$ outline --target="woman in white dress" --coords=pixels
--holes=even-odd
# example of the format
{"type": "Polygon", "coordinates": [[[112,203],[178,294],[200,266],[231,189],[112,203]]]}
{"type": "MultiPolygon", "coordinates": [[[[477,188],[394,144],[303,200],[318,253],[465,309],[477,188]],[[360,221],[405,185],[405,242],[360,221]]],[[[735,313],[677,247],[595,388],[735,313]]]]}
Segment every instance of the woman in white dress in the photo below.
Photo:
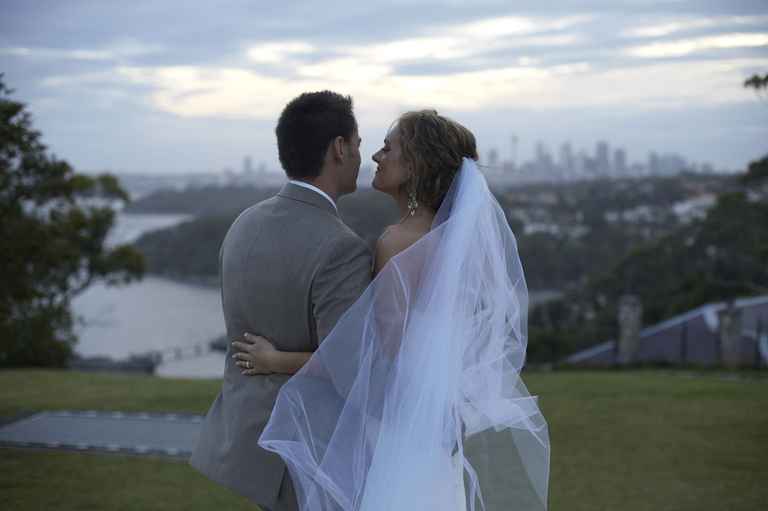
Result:
{"type": "Polygon", "coordinates": [[[549,444],[546,421],[520,378],[527,342],[527,291],[514,237],[499,206],[476,165],[477,155],[474,135],[464,127],[430,109],[403,114],[388,132],[383,147],[372,157],[378,166],[372,186],[396,199],[402,215],[399,223],[388,228],[377,243],[372,284],[340,320],[309,360],[281,389],[270,420],[258,443],[281,456],[289,467],[301,510],[396,511],[434,510],[473,511],[478,503],[486,510],[545,510],[548,504],[549,444]]]}

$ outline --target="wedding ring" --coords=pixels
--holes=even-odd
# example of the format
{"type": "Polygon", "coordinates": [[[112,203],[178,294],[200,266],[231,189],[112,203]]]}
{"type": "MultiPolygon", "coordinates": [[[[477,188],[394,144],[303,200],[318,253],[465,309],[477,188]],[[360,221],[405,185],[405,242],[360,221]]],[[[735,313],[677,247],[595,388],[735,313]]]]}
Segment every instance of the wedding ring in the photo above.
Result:
{"type": "Polygon", "coordinates": [[[251,361],[246,361],[246,367],[247,369],[251,369],[252,367],[251,361]]]}

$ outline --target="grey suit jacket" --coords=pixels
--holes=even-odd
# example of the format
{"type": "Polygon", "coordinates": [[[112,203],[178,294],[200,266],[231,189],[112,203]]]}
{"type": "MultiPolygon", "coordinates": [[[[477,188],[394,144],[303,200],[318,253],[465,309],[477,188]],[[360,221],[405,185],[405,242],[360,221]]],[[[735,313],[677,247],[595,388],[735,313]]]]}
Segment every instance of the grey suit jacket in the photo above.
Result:
{"type": "MultiPolygon", "coordinates": [[[[233,339],[247,331],[267,337],[282,351],[313,351],[334,326],[339,318],[362,293],[371,280],[371,254],[365,243],[342,222],[332,204],[316,192],[288,182],[277,195],[247,209],[232,224],[221,246],[220,263],[223,308],[228,338],[233,339]]],[[[274,508],[283,477],[289,477],[281,458],[260,448],[257,441],[268,420],[279,390],[290,376],[284,375],[242,376],[228,349],[222,388],[203,422],[199,441],[189,463],[208,477],[261,505],[274,508]]]]}

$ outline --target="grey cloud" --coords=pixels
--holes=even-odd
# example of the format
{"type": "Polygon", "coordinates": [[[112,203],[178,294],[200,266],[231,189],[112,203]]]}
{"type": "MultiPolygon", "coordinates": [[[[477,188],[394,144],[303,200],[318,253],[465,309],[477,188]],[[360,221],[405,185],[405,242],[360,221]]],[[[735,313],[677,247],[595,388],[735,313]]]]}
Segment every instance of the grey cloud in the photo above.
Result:
{"type": "Polygon", "coordinates": [[[234,59],[248,42],[294,39],[307,40],[321,48],[344,44],[365,44],[429,33],[434,28],[502,15],[538,16],[542,19],[578,14],[598,13],[602,19],[585,27],[593,37],[604,32],[606,37],[595,37],[595,45],[613,42],[619,30],[632,25],[661,21],[660,10],[668,17],[672,15],[755,14],[758,2],[715,2],[640,2],[572,1],[550,2],[488,2],[471,4],[444,2],[412,2],[394,6],[384,3],[326,2],[320,10],[315,2],[275,2],[266,7],[262,2],[228,2],[226,8],[189,8],[189,2],[134,2],[112,1],[48,2],[11,1],[9,14],[0,20],[0,45],[98,50],[122,40],[164,47],[161,53],[134,56],[128,60],[137,65],[205,65],[234,59]]]}
{"type": "MultiPolygon", "coordinates": [[[[295,40],[311,42],[318,50],[311,56],[295,58],[300,62],[336,57],[337,46],[360,46],[435,34],[448,27],[498,16],[530,16],[543,21],[565,16],[594,15],[594,20],[550,34],[585,34],[584,42],[559,46],[532,45],[483,51],[468,58],[439,61],[428,59],[399,64],[394,71],[404,75],[450,74],[498,68],[530,56],[546,67],[585,61],[597,70],[650,65],[670,59],[631,59],[622,54],[622,49],[641,44],[734,32],[765,31],[764,26],[726,23],[647,38],[625,38],[623,30],[683,18],[768,15],[766,0],[687,0],[683,1],[579,0],[509,2],[505,0],[467,2],[402,0],[398,2],[325,1],[319,9],[316,2],[281,1],[268,3],[240,0],[227,2],[225,7],[174,0],[157,1],[91,0],[6,0],[0,23],[0,48],[47,48],[64,51],[103,51],[128,43],[158,49],[153,52],[127,52],[99,61],[69,59],[59,56],[32,58],[0,54],[0,73],[38,115],[40,127],[57,150],[87,168],[107,166],[123,170],[202,170],[222,167],[231,155],[233,166],[248,150],[273,164],[271,123],[206,119],[183,119],[155,111],[146,101],[150,86],[108,79],[116,66],[157,67],[178,65],[245,68],[271,76],[290,77],[295,71],[289,67],[253,63],[244,56],[248,43],[295,40]]],[[[744,105],[712,108],[705,116],[695,112],[650,112],[627,127],[627,144],[642,148],[660,144],[663,126],[677,126],[674,141],[678,150],[723,162],[744,161],[762,147],[753,133],[768,134],[767,122],[751,113],[756,104],[745,100],[744,105]],[[734,136],[743,126],[747,118],[753,130],[734,136]],[[728,143],[709,143],[719,137],[728,143]]],[[[562,138],[567,131],[553,126],[551,112],[492,109],[469,114],[488,144],[502,144],[506,132],[531,127],[529,137],[562,138]]],[[[591,138],[622,131],[621,112],[615,109],[559,112],[561,125],[577,131],[592,123],[601,127],[587,131],[591,138]]],[[[766,57],[766,47],[701,52],[677,58],[680,62],[731,57],[766,57]]],[[[739,88],[741,76],[734,76],[734,86],[739,88]]]]}

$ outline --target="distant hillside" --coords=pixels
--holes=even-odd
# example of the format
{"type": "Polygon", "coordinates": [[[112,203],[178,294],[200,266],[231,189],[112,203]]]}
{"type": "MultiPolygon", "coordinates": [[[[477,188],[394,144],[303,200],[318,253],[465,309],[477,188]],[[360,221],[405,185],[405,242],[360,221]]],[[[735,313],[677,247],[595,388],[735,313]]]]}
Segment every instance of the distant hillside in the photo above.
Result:
{"type": "MultiPolygon", "coordinates": [[[[187,195],[183,193],[156,194],[140,206],[144,208],[161,204],[163,196],[172,198],[177,208],[188,207],[187,212],[201,215],[192,220],[169,228],[144,234],[135,244],[144,255],[150,272],[176,278],[200,280],[214,282],[218,274],[218,252],[223,238],[232,222],[240,212],[255,203],[274,194],[277,190],[268,191],[255,189],[239,190],[233,194],[228,188],[209,189],[205,197],[195,192],[187,195]]],[[[398,220],[397,208],[393,200],[382,193],[369,189],[365,189],[339,200],[340,215],[347,224],[372,247],[387,225],[394,223],[398,220]]]]}
{"type": "Polygon", "coordinates": [[[199,216],[206,216],[229,215],[236,211],[240,211],[253,204],[272,196],[279,191],[279,187],[269,188],[261,188],[253,186],[206,186],[188,188],[184,190],[159,190],[132,202],[125,209],[125,213],[161,213],[172,214],[181,213],[199,216]]]}
{"type": "MultiPolygon", "coordinates": [[[[691,175],[662,178],[586,181],[564,185],[536,184],[496,190],[496,195],[517,237],[529,287],[533,289],[563,289],[584,284],[588,275],[612,267],[639,244],[668,235],[689,219],[676,213],[675,206],[728,189],[736,179],[728,177],[691,175]]],[[[132,204],[128,212],[154,212],[195,214],[197,219],[175,227],[146,234],[136,242],[147,258],[150,273],[215,279],[217,271],[217,256],[220,243],[233,219],[245,208],[276,193],[277,189],[261,189],[254,187],[204,187],[178,191],[157,192],[132,204]]],[[[385,227],[399,220],[396,206],[390,197],[371,189],[363,189],[339,200],[339,208],[344,221],[373,247],[385,227]]],[[[704,213],[691,208],[678,208],[687,215],[704,213]]]]}
{"type": "MultiPolygon", "coordinates": [[[[560,290],[562,297],[531,309],[529,324],[529,361],[548,362],[616,335],[616,304],[621,294],[632,293],[643,299],[645,321],[654,322],[707,301],[750,294],[768,288],[768,230],[767,190],[762,174],[749,181],[741,175],[683,175],[663,178],[588,181],[564,185],[542,184],[500,189],[494,191],[516,236],[529,290],[560,290]]],[[[218,277],[218,251],[223,238],[233,219],[245,208],[277,191],[252,188],[210,188],[175,192],[159,192],[133,205],[132,210],[196,214],[196,219],[168,229],[145,234],[135,243],[146,257],[150,272],[181,278],[216,282],[218,277]]],[[[395,204],[390,198],[369,188],[341,199],[339,206],[343,220],[372,246],[385,227],[399,220],[395,204]]]]}

